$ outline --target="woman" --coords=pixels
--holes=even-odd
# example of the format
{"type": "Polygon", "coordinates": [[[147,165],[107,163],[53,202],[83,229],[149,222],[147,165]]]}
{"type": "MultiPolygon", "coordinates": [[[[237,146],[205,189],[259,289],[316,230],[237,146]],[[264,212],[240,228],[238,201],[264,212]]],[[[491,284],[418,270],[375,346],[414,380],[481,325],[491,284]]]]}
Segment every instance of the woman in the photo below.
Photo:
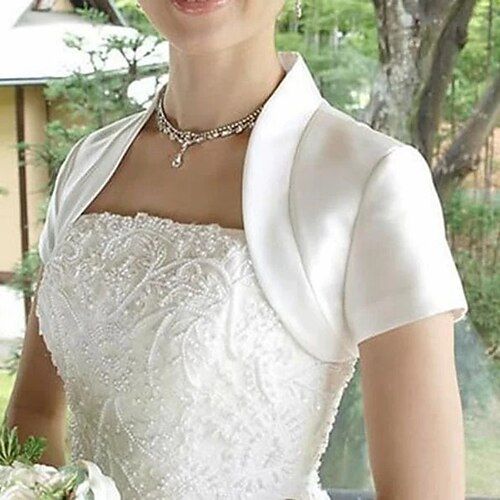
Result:
{"type": "Polygon", "coordinates": [[[22,434],[44,434],[50,442],[43,459],[46,463],[63,464],[65,402],[71,408],[72,454],[93,460],[115,480],[124,498],[179,498],[327,499],[316,474],[340,400],[359,356],[367,437],[377,499],[458,499],[464,496],[462,418],[453,357],[453,323],[465,315],[468,305],[446,241],[441,209],[427,163],[415,148],[370,128],[329,105],[321,96],[300,54],[275,51],[274,22],[284,0],[141,0],[142,9],[171,44],[169,86],[159,90],[148,109],[108,125],[76,143],[59,171],[38,247],[43,264],[9,412],[9,423],[18,425],[22,434]]]}

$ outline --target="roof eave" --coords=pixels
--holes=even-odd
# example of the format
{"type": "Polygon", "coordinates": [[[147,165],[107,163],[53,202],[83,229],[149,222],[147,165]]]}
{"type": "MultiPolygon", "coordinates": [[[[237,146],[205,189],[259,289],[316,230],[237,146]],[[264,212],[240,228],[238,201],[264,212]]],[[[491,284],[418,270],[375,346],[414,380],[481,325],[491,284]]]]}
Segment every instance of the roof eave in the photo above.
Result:
{"type": "MultiPolygon", "coordinates": [[[[72,75],[65,76],[50,76],[30,78],[8,78],[0,79],[0,87],[12,86],[35,85],[44,85],[51,81],[67,78],[72,75]]],[[[162,67],[164,63],[152,63],[141,65],[141,70],[146,72],[150,71],[154,71],[162,67]]],[[[109,75],[118,75],[123,73],[127,70],[124,68],[119,69],[111,69],[104,72],[109,75]]],[[[84,76],[92,77],[92,73],[89,73],[84,76]]],[[[142,76],[148,76],[146,73],[142,76]]]]}

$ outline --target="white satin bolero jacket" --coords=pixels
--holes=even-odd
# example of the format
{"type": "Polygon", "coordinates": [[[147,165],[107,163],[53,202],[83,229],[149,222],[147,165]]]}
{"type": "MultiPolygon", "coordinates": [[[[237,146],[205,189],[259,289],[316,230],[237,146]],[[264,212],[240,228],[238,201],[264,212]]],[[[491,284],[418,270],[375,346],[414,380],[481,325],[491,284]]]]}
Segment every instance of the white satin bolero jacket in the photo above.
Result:
{"type": "MultiPolygon", "coordinates": [[[[358,345],[362,340],[403,324],[444,311],[452,311],[456,322],[466,314],[468,307],[461,280],[446,239],[443,213],[428,164],[416,148],[375,130],[329,104],[322,96],[302,56],[296,52],[279,52],[279,58],[287,73],[266,103],[251,132],[243,167],[242,208],[245,234],[256,275],[267,298],[287,328],[307,351],[324,361],[338,361],[359,357],[358,345]]],[[[72,148],[58,173],[38,247],[42,262],[47,263],[55,246],[62,240],[67,229],[93,200],[111,177],[132,142],[153,112],[157,95],[147,109],[118,120],[82,138],[72,148]]]]}

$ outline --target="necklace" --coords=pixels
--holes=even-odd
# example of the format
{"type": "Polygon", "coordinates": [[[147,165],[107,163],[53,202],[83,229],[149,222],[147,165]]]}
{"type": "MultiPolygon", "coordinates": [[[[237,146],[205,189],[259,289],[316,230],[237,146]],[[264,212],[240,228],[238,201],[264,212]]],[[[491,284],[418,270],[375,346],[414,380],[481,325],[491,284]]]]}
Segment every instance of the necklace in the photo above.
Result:
{"type": "Polygon", "coordinates": [[[190,146],[212,139],[221,138],[240,133],[247,129],[251,129],[254,125],[258,116],[263,108],[263,104],[261,105],[251,113],[239,120],[232,122],[210,129],[199,132],[188,130],[182,130],[174,126],[164,113],[163,106],[163,97],[167,87],[167,83],[160,91],[156,106],[156,120],[159,131],[169,136],[169,138],[178,142],[181,146],[180,150],[174,157],[170,167],[178,168],[182,165],[183,155],[190,146]]]}

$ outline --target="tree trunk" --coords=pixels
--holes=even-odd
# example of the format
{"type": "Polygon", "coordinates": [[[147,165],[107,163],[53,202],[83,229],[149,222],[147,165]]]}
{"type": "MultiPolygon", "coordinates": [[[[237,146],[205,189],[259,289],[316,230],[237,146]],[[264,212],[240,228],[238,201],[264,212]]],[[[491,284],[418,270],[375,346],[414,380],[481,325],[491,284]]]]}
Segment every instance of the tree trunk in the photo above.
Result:
{"type": "MultiPolygon", "coordinates": [[[[375,128],[417,147],[431,165],[436,143],[436,139],[447,89],[451,81],[456,57],[467,42],[467,29],[477,0],[373,0],[378,21],[378,40],[381,67],[373,86],[371,100],[363,115],[363,120],[375,128]]],[[[490,132],[497,115],[499,103],[497,78],[485,94],[472,117],[440,159],[435,173],[437,188],[446,192],[474,168],[474,160],[490,132]]]]}
{"type": "Polygon", "coordinates": [[[477,161],[480,150],[493,128],[500,114],[500,73],[492,83],[477,106],[475,111],[459,132],[446,152],[438,161],[433,171],[436,185],[441,194],[448,196],[459,182],[469,173],[477,168],[477,161]]]}

